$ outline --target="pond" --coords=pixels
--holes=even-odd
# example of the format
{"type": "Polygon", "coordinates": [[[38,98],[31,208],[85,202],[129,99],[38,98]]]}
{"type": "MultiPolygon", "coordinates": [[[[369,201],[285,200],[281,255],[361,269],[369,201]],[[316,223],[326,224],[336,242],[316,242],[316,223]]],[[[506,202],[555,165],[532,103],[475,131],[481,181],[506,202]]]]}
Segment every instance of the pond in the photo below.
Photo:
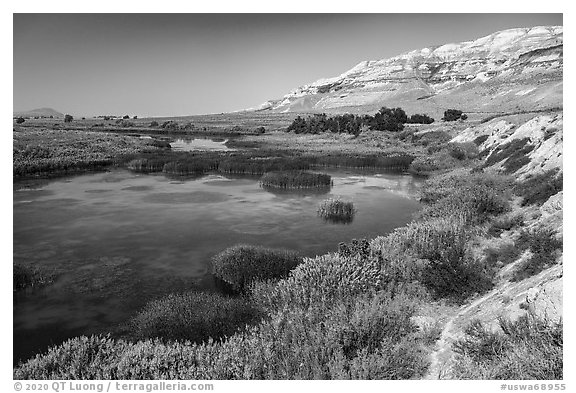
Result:
{"type": "Polygon", "coordinates": [[[116,331],[149,301],[169,293],[193,288],[216,290],[210,271],[210,258],[227,247],[241,243],[296,249],[306,256],[315,256],[336,250],[339,242],[382,235],[410,221],[419,204],[414,197],[422,181],[410,176],[338,169],[322,171],[333,177],[333,187],[322,192],[271,192],[260,187],[258,177],[229,178],[218,175],[209,175],[194,179],[173,179],[160,175],[142,175],[119,169],[53,180],[22,181],[14,184],[13,205],[14,222],[13,255],[15,263],[38,266],[56,277],[54,283],[43,288],[14,293],[14,362],[26,359],[68,338],[80,335],[116,331]],[[325,222],[317,216],[317,206],[323,200],[337,195],[353,201],[358,211],[351,224],[337,224],[325,222]]]}
{"type": "Polygon", "coordinates": [[[201,138],[197,138],[176,137],[170,141],[171,149],[175,151],[224,151],[233,150],[228,148],[225,144],[229,139],[201,138]]]}

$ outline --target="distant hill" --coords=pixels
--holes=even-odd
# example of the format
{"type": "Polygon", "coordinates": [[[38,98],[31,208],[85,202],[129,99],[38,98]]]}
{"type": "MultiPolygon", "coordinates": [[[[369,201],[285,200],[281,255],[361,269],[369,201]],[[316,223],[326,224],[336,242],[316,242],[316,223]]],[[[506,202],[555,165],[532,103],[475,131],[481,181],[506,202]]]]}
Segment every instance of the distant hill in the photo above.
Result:
{"type": "Polygon", "coordinates": [[[451,44],[411,51],[392,58],[373,61],[364,61],[339,76],[320,80],[297,88],[279,99],[269,101],[252,110],[267,110],[277,112],[330,112],[375,113],[381,106],[401,107],[410,113],[427,113],[438,119],[447,108],[457,108],[467,112],[512,112],[524,110],[538,110],[562,106],[563,54],[563,26],[540,26],[531,28],[518,28],[501,31],[473,41],[451,44]]]}
{"type": "Polygon", "coordinates": [[[55,118],[61,118],[65,116],[61,113],[51,108],[39,108],[31,110],[27,111],[15,112],[13,114],[14,117],[48,117],[52,116],[55,118]]]}

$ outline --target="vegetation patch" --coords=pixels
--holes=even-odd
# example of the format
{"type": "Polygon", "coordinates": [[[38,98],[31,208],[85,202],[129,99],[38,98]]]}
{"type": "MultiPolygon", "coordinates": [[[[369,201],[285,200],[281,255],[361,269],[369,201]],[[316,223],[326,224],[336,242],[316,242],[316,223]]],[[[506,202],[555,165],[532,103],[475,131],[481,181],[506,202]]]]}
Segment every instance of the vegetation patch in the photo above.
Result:
{"type": "Polygon", "coordinates": [[[524,138],[522,139],[515,139],[508,143],[499,146],[487,157],[483,167],[485,168],[498,163],[504,160],[503,165],[505,172],[509,174],[515,172],[522,167],[531,161],[527,155],[534,149],[533,145],[529,144],[530,140],[529,138],[524,138]]]}
{"type": "Polygon", "coordinates": [[[54,280],[54,276],[43,271],[39,268],[16,264],[13,264],[13,291],[17,291],[22,290],[27,288],[31,288],[43,286],[49,284],[54,280]]]}
{"type": "Polygon", "coordinates": [[[363,155],[341,154],[328,154],[309,158],[312,165],[321,166],[342,167],[357,168],[378,168],[394,170],[406,170],[415,159],[414,155],[404,154],[385,155],[377,154],[363,155]]]}
{"type": "Polygon", "coordinates": [[[554,231],[547,229],[538,229],[540,230],[526,231],[521,232],[518,242],[519,249],[529,249],[532,254],[524,263],[515,270],[512,279],[514,281],[519,281],[537,274],[556,263],[557,255],[557,251],[562,249],[563,241],[557,239],[554,231]]]}
{"type": "Polygon", "coordinates": [[[411,174],[421,176],[426,176],[430,175],[435,172],[452,168],[456,167],[456,160],[448,154],[442,153],[428,156],[421,156],[414,159],[410,165],[408,170],[411,174]]]}
{"type": "Polygon", "coordinates": [[[541,205],[545,202],[552,196],[563,190],[563,173],[558,170],[560,169],[553,169],[540,174],[534,175],[524,181],[517,183],[513,190],[515,194],[522,197],[522,206],[533,205],[531,204],[541,205]]]}
{"type": "Polygon", "coordinates": [[[307,170],[310,166],[308,162],[299,157],[291,157],[260,155],[251,155],[247,153],[230,156],[225,158],[219,162],[218,171],[223,173],[261,175],[267,172],[282,171],[288,171],[307,170]]]}
{"type": "Polygon", "coordinates": [[[356,211],[352,202],[344,201],[338,197],[336,198],[332,198],[325,200],[319,205],[318,210],[318,215],[326,221],[337,223],[349,223],[353,221],[354,215],[356,211]]]}
{"type": "Polygon", "coordinates": [[[302,262],[302,258],[296,253],[288,250],[267,248],[258,246],[242,245],[236,245],[225,250],[217,255],[212,259],[213,273],[216,277],[228,283],[236,291],[241,291],[253,281],[258,280],[276,279],[287,276],[289,272],[302,262]]]}
{"type": "Polygon", "coordinates": [[[517,228],[524,226],[524,218],[522,214],[515,214],[513,215],[508,215],[501,217],[495,218],[491,223],[488,229],[487,233],[489,236],[498,237],[503,233],[511,230],[517,228]]]}
{"type": "Polygon", "coordinates": [[[155,148],[146,146],[144,141],[134,138],[107,133],[84,131],[62,130],[27,130],[14,134],[13,151],[13,176],[17,178],[42,174],[48,174],[61,173],[80,170],[95,170],[108,166],[125,162],[143,150],[155,148]]]}
{"type": "Polygon", "coordinates": [[[302,171],[283,171],[279,172],[269,172],[264,174],[259,182],[263,187],[267,187],[285,189],[321,188],[331,187],[332,183],[330,175],[324,174],[313,173],[302,171]]]}
{"type": "Polygon", "coordinates": [[[477,137],[473,140],[473,143],[477,146],[479,146],[485,142],[489,137],[489,135],[487,134],[483,135],[481,135],[477,137]]]}
{"type": "Polygon", "coordinates": [[[209,339],[218,340],[231,335],[248,324],[259,322],[259,312],[245,299],[240,297],[236,298],[227,297],[216,293],[200,292],[188,292],[180,294],[171,294],[164,298],[150,302],[129,323],[130,336],[134,339],[141,340],[152,338],[159,338],[165,340],[188,340],[192,342],[201,343],[209,339]]]}
{"type": "Polygon", "coordinates": [[[447,121],[465,120],[467,119],[467,115],[462,112],[461,110],[453,109],[449,109],[444,112],[444,115],[442,119],[442,120],[447,121]]]}
{"type": "Polygon", "coordinates": [[[525,315],[514,321],[499,319],[500,331],[492,331],[477,320],[471,323],[465,330],[465,337],[455,342],[453,348],[457,356],[453,370],[453,377],[457,379],[518,380],[563,380],[563,322],[552,322],[530,315],[525,315]]]}
{"type": "Polygon", "coordinates": [[[287,132],[293,132],[297,134],[305,133],[316,134],[324,132],[341,133],[347,133],[357,136],[364,131],[370,129],[380,131],[393,131],[391,132],[403,131],[405,123],[426,124],[431,124],[435,120],[425,114],[414,114],[409,118],[402,108],[392,108],[382,107],[378,112],[373,115],[361,115],[348,114],[332,116],[328,116],[325,114],[315,114],[305,118],[298,116],[287,129],[287,132]]]}
{"type": "Polygon", "coordinates": [[[403,293],[383,293],[376,296],[363,296],[349,299],[330,310],[314,309],[306,310],[290,309],[274,314],[270,320],[230,337],[227,341],[195,344],[146,340],[133,343],[101,336],[81,337],[70,340],[19,366],[14,370],[14,379],[170,379],[203,380],[224,379],[228,380],[243,379],[415,379],[424,375],[428,366],[427,353],[410,319],[415,309],[415,304],[403,293]]]}

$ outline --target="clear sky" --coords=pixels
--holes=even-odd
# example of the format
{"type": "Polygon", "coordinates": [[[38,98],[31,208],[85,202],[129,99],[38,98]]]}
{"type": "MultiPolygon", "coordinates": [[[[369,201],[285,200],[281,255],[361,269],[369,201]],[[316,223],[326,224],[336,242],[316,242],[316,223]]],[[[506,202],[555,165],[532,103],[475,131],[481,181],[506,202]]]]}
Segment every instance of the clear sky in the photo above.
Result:
{"type": "Polygon", "coordinates": [[[269,99],[278,98],[294,88],[321,78],[339,75],[361,61],[387,58],[414,49],[474,39],[508,28],[563,24],[562,14],[14,14],[13,51],[14,110],[27,110],[42,107],[50,107],[62,112],[78,115],[128,114],[141,116],[162,116],[228,112],[257,106],[269,99]]]}

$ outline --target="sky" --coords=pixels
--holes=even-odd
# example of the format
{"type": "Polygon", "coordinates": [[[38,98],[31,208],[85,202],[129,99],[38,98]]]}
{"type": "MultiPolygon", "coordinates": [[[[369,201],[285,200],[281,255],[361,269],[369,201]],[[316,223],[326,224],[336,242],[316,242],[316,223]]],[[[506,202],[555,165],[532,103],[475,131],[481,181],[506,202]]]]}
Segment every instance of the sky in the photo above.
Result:
{"type": "Polygon", "coordinates": [[[113,115],[172,116],[228,112],[254,107],[270,99],[279,98],[293,89],[321,78],[339,75],[364,60],[373,60],[391,57],[407,51],[441,44],[471,40],[508,28],[563,24],[562,14],[13,14],[13,110],[19,111],[48,107],[77,116],[113,115]]]}

